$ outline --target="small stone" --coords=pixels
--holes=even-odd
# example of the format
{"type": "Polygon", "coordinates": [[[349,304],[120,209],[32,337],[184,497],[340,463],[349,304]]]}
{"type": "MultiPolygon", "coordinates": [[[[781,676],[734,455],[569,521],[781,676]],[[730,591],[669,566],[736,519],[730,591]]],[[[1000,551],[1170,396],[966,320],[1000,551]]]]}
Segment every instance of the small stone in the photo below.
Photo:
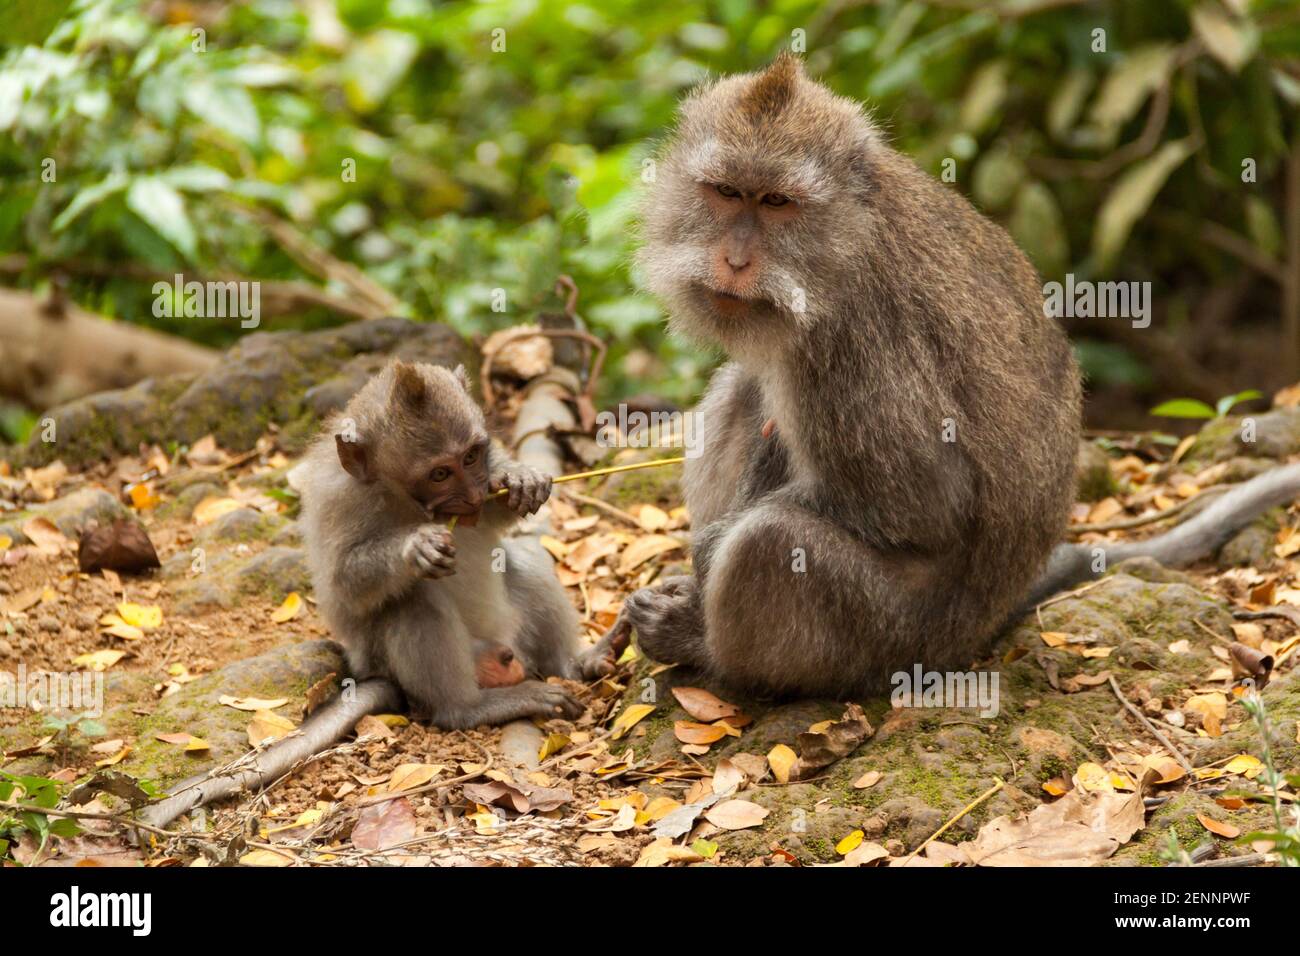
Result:
{"type": "Polygon", "coordinates": [[[50,615],[45,615],[37,619],[37,626],[41,631],[49,633],[58,633],[63,628],[58,619],[50,615]]]}
{"type": "Polygon", "coordinates": [[[865,836],[869,838],[874,839],[882,835],[886,830],[888,825],[886,820],[880,816],[873,816],[863,821],[862,828],[865,836]]]}
{"type": "Polygon", "coordinates": [[[1181,728],[1185,727],[1186,721],[1182,712],[1177,710],[1170,710],[1161,715],[1163,720],[1170,725],[1181,728]]]}
{"type": "Polygon", "coordinates": [[[15,649],[12,643],[6,639],[0,638],[0,656],[8,657],[15,655],[15,649]]]}

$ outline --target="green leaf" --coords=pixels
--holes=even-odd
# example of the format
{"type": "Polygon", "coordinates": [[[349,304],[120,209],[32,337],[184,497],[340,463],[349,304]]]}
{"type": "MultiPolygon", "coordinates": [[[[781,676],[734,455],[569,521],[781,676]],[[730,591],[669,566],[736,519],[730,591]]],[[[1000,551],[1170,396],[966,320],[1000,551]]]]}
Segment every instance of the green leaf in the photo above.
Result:
{"type": "Polygon", "coordinates": [[[99,736],[103,736],[107,734],[107,728],[99,721],[88,718],[84,718],[78,722],[76,726],[80,733],[88,737],[99,736]]]}
{"type": "Polygon", "coordinates": [[[1216,404],[1217,417],[1223,417],[1237,404],[1263,397],[1259,390],[1249,389],[1230,396],[1221,397],[1216,404]]]}
{"type": "Polygon", "coordinates": [[[1135,223],[1145,213],[1173,171],[1193,152],[1195,148],[1191,137],[1165,144],[1153,155],[1131,166],[1122,176],[1107,196],[1098,214],[1093,237],[1093,251],[1101,270],[1108,269],[1125,245],[1135,223]]]}
{"type": "Polygon", "coordinates": [[[126,200],[127,206],[185,256],[190,259],[195,258],[197,243],[195,233],[180,193],[158,177],[146,177],[135,180],[127,192],[126,200]]]}
{"type": "Polygon", "coordinates": [[[124,189],[129,181],[129,177],[121,171],[114,171],[101,181],[78,192],[70,203],[53,221],[52,227],[55,232],[61,231],[78,218],[84,211],[98,204],[108,197],[124,189]]]}
{"type": "Polygon", "coordinates": [[[1199,400],[1188,398],[1170,400],[1163,403],[1150,410],[1152,415],[1164,417],[1196,419],[1212,419],[1216,417],[1215,409],[1206,403],[1199,400]]]}
{"type": "Polygon", "coordinates": [[[254,102],[248,91],[239,86],[218,83],[206,79],[198,81],[187,87],[182,95],[183,103],[189,111],[202,120],[229,134],[246,145],[255,146],[261,142],[261,122],[254,102]]]}

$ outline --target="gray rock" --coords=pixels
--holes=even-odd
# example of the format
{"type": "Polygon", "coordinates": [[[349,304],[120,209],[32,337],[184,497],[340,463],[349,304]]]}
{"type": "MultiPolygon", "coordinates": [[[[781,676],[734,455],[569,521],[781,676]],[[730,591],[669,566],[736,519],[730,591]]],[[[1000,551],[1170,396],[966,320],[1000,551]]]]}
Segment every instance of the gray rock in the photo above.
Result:
{"type": "Polygon", "coordinates": [[[1109,465],[1110,460],[1105,451],[1093,442],[1080,440],[1076,462],[1076,494],[1079,501],[1099,501],[1114,493],[1116,484],[1109,465]]]}
{"type": "Polygon", "coordinates": [[[47,518],[66,536],[75,539],[94,521],[102,526],[127,515],[127,509],[108,492],[98,488],[84,488],[45,504],[33,506],[29,512],[21,512],[0,525],[0,534],[9,535],[15,542],[24,543],[28,540],[21,530],[21,525],[31,517],[38,516],[47,518]]]}
{"type": "Polygon", "coordinates": [[[1220,462],[1239,456],[1262,458],[1282,459],[1300,452],[1300,407],[1290,407],[1244,416],[1234,416],[1209,422],[1202,430],[1185,457],[1189,461],[1220,462]],[[1243,421],[1250,418],[1254,424],[1254,441],[1244,441],[1243,421]]]}
{"type": "Polygon", "coordinates": [[[367,377],[393,355],[453,367],[457,364],[474,365],[476,355],[456,333],[445,325],[391,318],[304,333],[283,331],[252,334],[240,340],[215,366],[199,374],[146,380],[130,388],[100,393],[58,407],[47,413],[57,422],[59,441],[43,444],[37,435],[25,446],[13,450],[11,457],[19,464],[45,463],[58,456],[73,464],[135,449],[141,441],[192,442],[211,432],[223,448],[248,450],[271,422],[280,423],[282,444],[299,448],[314,430],[321,416],[339,407],[367,377]]]}

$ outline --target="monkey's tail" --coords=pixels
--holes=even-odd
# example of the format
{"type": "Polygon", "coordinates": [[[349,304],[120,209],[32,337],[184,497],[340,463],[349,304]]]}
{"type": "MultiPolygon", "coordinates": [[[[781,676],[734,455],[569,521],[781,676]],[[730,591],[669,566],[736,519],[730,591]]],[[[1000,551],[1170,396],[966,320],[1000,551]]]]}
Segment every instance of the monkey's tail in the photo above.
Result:
{"type": "Polygon", "coordinates": [[[1062,543],[1053,550],[1047,566],[1031,590],[1024,610],[1029,610],[1054,593],[1086,580],[1097,578],[1116,563],[1134,557],[1149,557],[1168,567],[1185,566],[1214,552],[1257,516],[1270,508],[1284,504],[1300,496],[1300,462],[1272,469],[1221,495],[1196,514],[1168,532],[1146,540],[1108,544],[1096,543],[1062,543]]]}
{"type": "Polygon", "coordinates": [[[168,797],[143,809],[140,820],[156,827],[165,827],[180,815],[243,790],[261,787],[287,773],[301,762],[328,748],[341,739],[366,715],[396,710],[402,706],[402,696],[396,685],[384,679],[374,678],[359,682],[350,695],[341,694],[312,714],[296,732],[279,740],[246,764],[186,780],[173,789],[168,797]]]}

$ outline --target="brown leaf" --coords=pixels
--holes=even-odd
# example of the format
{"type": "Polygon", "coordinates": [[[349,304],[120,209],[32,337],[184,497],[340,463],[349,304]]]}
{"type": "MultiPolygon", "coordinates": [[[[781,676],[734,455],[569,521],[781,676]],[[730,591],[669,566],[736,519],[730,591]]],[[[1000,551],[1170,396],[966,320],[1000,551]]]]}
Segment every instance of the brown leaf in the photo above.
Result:
{"type": "Polygon", "coordinates": [[[715,725],[686,721],[676,721],[674,725],[674,733],[677,740],[687,744],[706,745],[711,744],[723,738],[726,734],[725,728],[715,725]]]}
{"type": "Polygon", "coordinates": [[[1040,806],[1023,816],[1002,815],[986,823],[975,838],[959,846],[972,864],[984,866],[1090,866],[1108,858],[1146,824],[1141,792],[1123,794],[1105,790],[1091,791],[1077,786],[1052,803],[1040,806]]]}
{"type": "Polygon", "coordinates": [[[740,708],[720,699],[708,691],[697,687],[673,687],[672,693],[684,710],[696,720],[708,723],[716,720],[733,717],[741,713],[740,708]]]}
{"type": "Polygon", "coordinates": [[[351,835],[353,846],[365,850],[384,850],[415,838],[418,832],[414,812],[406,796],[362,807],[351,835]]]}
{"type": "Polygon", "coordinates": [[[495,804],[510,808],[519,813],[526,813],[533,810],[544,811],[556,809],[573,799],[573,791],[562,788],[549,788],[518,780],[511,782],[494,780],[486,782],[465,784],[462,791],[466,799],[487,806],[495,804]]]}
{"type": "Polygon", "coordinates": [[[1226,839],[1235,839],[1241,835],[1241,829],[1227,822],[1218,821],[1201,813],[1197,813],[1196,817],[1207,830],[1226,839]]]}
{"type": "Polygon", "coordinates": [[[875,733],[859,704],[849,704],[840,720],[830,723],[822,733],[807,732],[799,734],[796,742],[800,758],[791,771],[790,780],[803,780],[815,775],[821,769],[849,754],[875,733]]]}
{"type": "Polygon", "coordinates": [[[42,517],[34,517],[29,519],[21,525],[22,532],[36,547],[40,553],[48,555],[55,555],[60,553],[70,542],[49,519],[42,517]]]}
{"type": "Polygon", "coordinates": [[[665,535],[653,534],[637,538],[623,551],[618,564],[618,573],[626,575],[646,561],[671,551],[681,549],[682,544],[678,539],[665,535]]]}
{"type": "Polygon", "coordinates": [[[1274,656],[1239,642],[1234,642],[1229,646],[1233,675],[1239,678],[1249,678],[1254,681],[1257,689],[1263,689],[1269,681],[1274,664],[1274,656]]]}
{"type": "Polygon", "coordinates": [[[81,535],[78,545],[78,562],[80,570],[87,573],[105,570],[129,573],[137,573],[161,566],[155,548],[141,524],[133,518],[120,518],[106,526],[86,531],[81,535]]]}

